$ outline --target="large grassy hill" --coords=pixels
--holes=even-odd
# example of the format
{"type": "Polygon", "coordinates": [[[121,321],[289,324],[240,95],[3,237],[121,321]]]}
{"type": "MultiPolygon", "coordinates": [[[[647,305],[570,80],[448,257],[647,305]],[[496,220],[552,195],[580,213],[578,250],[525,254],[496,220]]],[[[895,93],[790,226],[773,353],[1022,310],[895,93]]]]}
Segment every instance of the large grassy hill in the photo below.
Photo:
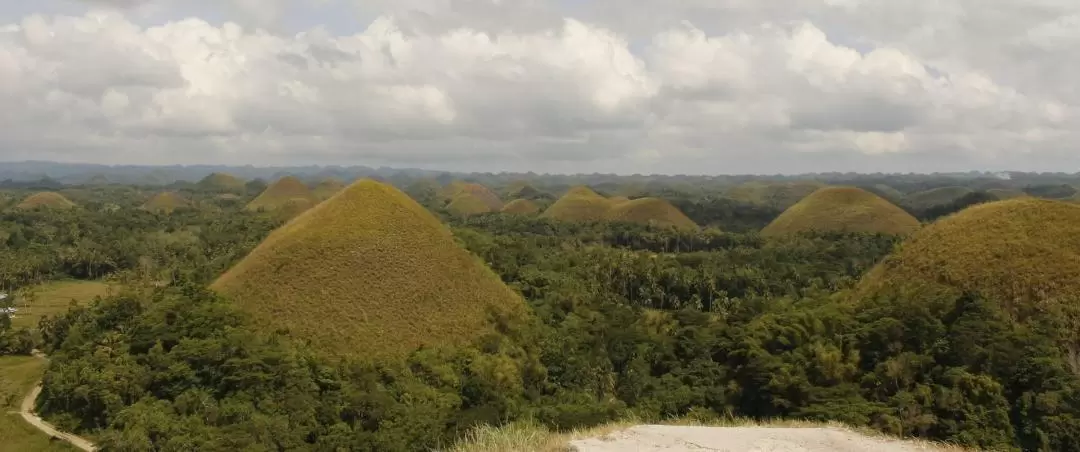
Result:
{"type": "Polygon", "coordinates": [[[681,229],[697,229],[698,225],[681,211],[667,201],[662,199],[649,197],[615,203],[608,213],[608,219],[612,221],[625,222],[676,228],[681,229]]]}
{"type": "Polygon", "coordinates": [[[329,198],[344,188],[345,188],[346,184],[340,180],[335,178],[327,178],[318,182],[312,190],[312,193],[315,198],[319,200],[324,200],[329,198]]]}
{"type": "Polygon", "coordinates": [[[903,210],[877,195],[856,187],[826,187],[816,191],[788,209],[761,231],[764,236],[778,236],[796,233],[813,231],[864,232],[894,234],[908,234],[918,229],[920,225],[919,221],[903,210]]]}
{"type": "Polygon", "coordinates": [[[77,205],[61,194],[54,192],[40,192],[31,195],[26,198],[16,206],[19,209],[26,209],[26,210],[39,208],[60,209],[68,209],[73,208],[77,205]]]}
{"type": "Polygon", "coordinates": [[[915,234],[894,253],[865,276],[856,291],[862,297],[891,293],[913,287],[921,289],[976,293],[1002,303],[1018,312],[1028,309],[1042,309],[1054,301],[1075,302],[1080,295],[1080,207],[1063,202],[1025,198],[980,204],[939,220],[915,234]]]}
{"type": "Polygon", "coordinates": [[[299,199],[305,199],[313,203],[316,202],[315,196],[304,182],[297,178],[292,176],[287,176],[280,179],[269,186],[257,197],[246,206],[250,210],[256,210],[260,209],[271,210],[282,208],[291,203],[295,203],[299,199]]]}
{"type": "Polygon", "coordinates": [[[156,212],[161,212],[170,213],[177,209],[189,206],[188,201],[178,194],[174,192],[163,192],[156,195],[146,202],[142,207],[143,209],[156,212]]]}
{"type": "Polygon", "coordinates": [[[478,196],[475,196],[468,192],[462,192],[456,195],[446,207],[447,211],[459,216],[468,216],[492,212],[491,206],[478,196]]]}
{"type": "Polygon", "coordinates": [[[241,192],[245,190],[245,181],[233,175],[224,173],[213,173],[200,180],[197,185],[203,189],[215,191],[241,192]]]}
{"type": "Polygon", "coordinates": [[[459,246],[448,229],[420,205],[390,185],[362,179],[273,232],[243,260],[216,281],[212,288],[228,296],[253,315],[256,321],[273,328],[284,328],[329,353],[373,358],[401,356],[423,345],[458,344],[470,341],[490,330],[489,315],[491,309],[516,311],[525,307],[519,297],[478,259],[459,246]]]}
{"type": "Polygon", "coordinates": [[[542,217],[564,221],[578,222],[589,221],[601,221],[606,219],[612,206],[611,201],[595,192],[587,187],[579,186],[571,189],[543,212],[542,217]]]}

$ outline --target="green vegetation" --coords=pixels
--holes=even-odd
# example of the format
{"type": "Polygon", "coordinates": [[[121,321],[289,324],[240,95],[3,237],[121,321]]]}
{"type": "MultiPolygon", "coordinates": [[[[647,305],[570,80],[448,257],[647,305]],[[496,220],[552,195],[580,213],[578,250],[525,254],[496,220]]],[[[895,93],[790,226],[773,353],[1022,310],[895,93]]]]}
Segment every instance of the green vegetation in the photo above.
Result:
{"type": "Polygon", "coordinates": [[[197,183],[199,188],[210,191],[220,191],[240,193],[244,192],[246,188],[245,181],[230,174],[215,172],[205,177],[197,183]]]}
{"type": "Polygon", "coordinates": [[[18,357],[0,357],[0,440],[0,452],[51,452],[76,450],[61,441],[51,440],[48,436],[37,430],[24,421],[18,413],[22,401],[41,377],[45,369],[45,361],[38,358],[22,356],[18,357]]]}
{"type": "Polygon", "coordinates": [[[540,208],[534,201],[527,199],[516,199],[506,204],[500,212],[519,215],[535,215],[540,212],[540,208]]]}
{"type": "Polygon", "coordinates": [[[909,194],[904,200],[905,204],[917,209],[924,209],[953,202],[960,198],[973,192],[971,188],[959,186],[950,186],[946,187],[941,187],[909,194]]]}
{"type": "Polygon", "coordinates": [[[491,309],[514,310],[521,305],[520,299],[474,257],[456,245],[449,231],[432,215],[395,188],[368,179],[351,185],[343,192],[270,234],[253,252],[214,283],[212,288],[233,298],[261,324],[290,330],[296,337],[311,340],[318,349],[332,353],[362,357],[402,356],[423,345],[465,343],[491,330],[487,317],[491,309]]]}
{"type": "Polygon", "coordinates": [[[876,184],[871,187],[868,190],[894,203],[899,203],[905,197],[904,193],[886,184],[876,184]]]}
{"type": "Polygon", "coordinates": [[[174,192],[163,192],[156,195],[146,202],[142,207],[143,209],[156,212],[171,213],[177,209],[190,206],[188,201],[174,192]]]}
{"type": "Polygon", "coordinates": [[[490,205],[484,202],[484,200],[468,192],[464,191],[456,195],[450,203],[446,206],[446,210],[454,215],[463,216],[468,216],[492,212],[490,205]]]}
{"type": "Polygon", "coordinates": [[[765,236],[779,236],[811,231],[826,232],[860,232],[905,235],[917,230],[920,225],[919,221],[903,210],[884,199],[867,191],[853,187],[826,187],[818,190],[788,209],[761,232],[765,236]]]}
{"type": "Polygon", "coordinates": [[[274,210],[283,208],[290,204],[296,204],[297,200],[304,200],[314,203],[318,201],[304,182],[294,176],[287,176],[280,179],[269,186],[257,197],[247,205],[247,209],[252,210],[274,210]]]}
{"type": "Polygon", "coordinates": [[[335,178],[327,178],[318,182],[312,191],[313,196],[317,199],[321,201],[329,198],[346,187],[346,184],[340,180],[335,178]]]}
{"type": "Polygon", "coordinates": [[[54,192],[41,192],[30,195],[26,198],[15,207],[19,209],[28,210],[41,208],[50,209],[70,209],[75,207],[76,205],[61,194],[54,192]]]}
{"type": "Polygon", "coordinates": [[[985,191],[999,200],[1004,200],[1028,196],[1025,192],[1021,190],[1011,189],[990,189],[985,191]]]}
{"type": "Polygon", "coordinates": [[[625,222],[686,229],[698,229],[697,225],[684,214],[665,200],[657,198],[646,197],[614,204],[606,217],[611,221],[625,222]]]}
{"type": "Polygon", "coordinates": [[[16,294],[17,298],[14,306],[19,309],[18,314],[11,319],[13,328],[36,328],[42,318],[63,314],[68,310],[72,303],[83,304],[93,301],[97,297],[106,297],[115,287],[103,281],[86,281],[68,280],[50,282],[25,289],[20,293],[16,294]]]}
{"type": "Polygon", "coordinates": [[[728,190],[726,196],[734,200],[757,205],[761,205],[779,209],[786,209],[793,205],[825,185],[815,181],[783,182],[763,182],[755,181],[739,185],[728,190]]]}
{"type": "Polygon", "coordinates": [[[570,222],[577,222],[600,221],[606,218],[612,206],[610,201],[587,187],[581,186],[572,188],[542,213],[541,217],[570,222]]]}

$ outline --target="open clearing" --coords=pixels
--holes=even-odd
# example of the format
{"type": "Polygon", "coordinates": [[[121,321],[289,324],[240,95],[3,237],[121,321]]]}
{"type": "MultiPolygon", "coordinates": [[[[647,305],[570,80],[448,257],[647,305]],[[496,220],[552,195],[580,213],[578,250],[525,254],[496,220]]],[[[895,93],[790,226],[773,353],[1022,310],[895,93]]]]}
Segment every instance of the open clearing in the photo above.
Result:
{"type": "Polygon", "coordinates": [[[35,328],[42,317],[60,314],[66,312],[72,300],[82,304],[88,302],[99,296],[106,296],[111,286],[107,282],[97,281],[59,281],[46,283],[33,288],[33,299],[29,300],[25,297],[21,297],[17,302],[18,314],[12,318],[12,327],[17,328],[35,328]]]}
{"type": "Polygon", "coordinates": [[[53,440],[24,421],[18,412],[20,403],[41,377],[44,371],[46,362],[36,357],[0,357],[0,417],[0,452],[70,451],[75,449],[61,441],[53,440]]]}
{"type": "Polygon", "coordinates": [[[681,426],[641,425],[599,437],[572,441],[568,450],[581,452],[658,451],[695,451],[814,452],[861,452],[865,451],[898,452],[935,451],[960,450],[925,443],[866,436],[853,431],[840,428],[793,428],[681,426]]]}

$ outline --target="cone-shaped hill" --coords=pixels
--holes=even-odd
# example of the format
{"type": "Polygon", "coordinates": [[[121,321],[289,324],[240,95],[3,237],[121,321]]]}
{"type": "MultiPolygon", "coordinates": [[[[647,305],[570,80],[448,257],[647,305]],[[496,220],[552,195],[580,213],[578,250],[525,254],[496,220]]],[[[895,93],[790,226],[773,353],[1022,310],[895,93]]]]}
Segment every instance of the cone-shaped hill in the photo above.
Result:
{"type": "Polygon", "coordinates": [[[483,263],[457,244],[452,234],[436,217],[403,193],[388,185],[363,179],[297,217],[268,236],[256,249],[212,285],[213,289],[227,295],[267,327],[288,329],[293,336],[309,340],[324,353],[368,358],[397,358],[423,345],[467,343],[492,330],[488,319],[492,309],[509,313],[525,313],[524,302],[483,263]]]}
{"type": "Polygon", "coordinates": [[[534,215],[540,212],[540,208],[534,201],[527,199],[516,199],[506,204],[501,211],[504,213],[520,215],[534,215]]]}
{"type": "Polygon", "coordinates": [[[453,198],[453,200],[445,208],[454,215],[463,216],[468,216],[489,213],[493,211],[490,206],[479,197],[473,195],[467,192],[462,192],[453,198]]]}
{"type": "Polygon", "coordinates": [[[502,210],[503,203],[499,196],[487,187],[483,185],[475,183],[467,183],[463,184],[452,185],[452,187],[456,187],[456,191],[450,199],[453,202],[463,197],[470,197],[484,204],[487,208],[489,212],[502,210]]]}
{"type": "Polygon", "coordinates": [[[73,208],[77,205],[61,194],[54,192],[39,192],[29,196],[19,203],[15,208],[28,210],[37,208],[60,209],[68,209],[73,208]]]}
{"type": "Polygon", "coordinates": [[[312,191],[312,193],[317,200],[324,200],[329,198],[344,188],[345,188],[346,184],[340,180],[333,178],[328,178],[322,180],[316,184],[312,191]]]}
{"type": "Polygon", "coordinates": [[[278,209],[283,207],[290,202],[294,202],[298,199],[305,199],[315,203],[316,199],[306,184],[298,178],[291,176],[287,176],[280,179],[269,186],[257,197],[246,206],[250,210],[256,210],[260,209],[271,210],[278,209]]]}
{"type": "Polygon", "coordinates": [[[877,195],[856,187],[826,187],[816,191],[786,210],[762,231],[763,236],[779,236],[803,232],[817,231],[822,232],[865,232],[904,235],[916,231],[920,226],[919,221],[903,210],[877,195]]]}
{"type": "Polygon", "coordinates": [[[689,218],[681,211],[664,199],[647,197],[619,203],[614,205],[609,212],[608,219],[613,221],[634,223],[681,229],[698,229],[697,224],[689,218]]]}
{"type": "Polygon", "coordinates": [[[1023,314],[1034,309],[1044,310],[1054,303],[1071,304],[1080,299],[1080,207],[1068,203],[1030,198],[1016,199],[980,204],[944,218],[922,229],[910,238],[896,251],[866,275],[855,290],[857,299],[865,300],[892,294],[905,294],[904,298],[916,300],[925,298],[921,295],[945,292],[955,295],[975,293],[997,302],[1014,314],[1023,314]]]}
{"type": "Polygon", "coordinates": [[[245,191],[245,181],[230,174],[215,172],[202,179],[197,185],[203,189],[217,191],[240,192],[245,191]]]}
{"type": "Polygon", "coordinates": [[[145,210],[156,212],[170,213],[179,208],[188,207],[189,205],[188,201],[174,192],[163,192],[156,195],[146,202],[142,207],[145,210]]]}
{"type": "Polygon", "coordinates": [[[825,185],[815,181],[773,182],[753,181],[733,187],[726,192],[726,197],[751,204],[768,206],[780,209],[786,209],[825,185]]]}
{"type": "Polygon", "coordinates": [[[601,221],[607,217],[612,205],[611,201],[588,188],[580,185],[571,189],[543,212],[542,217],[558,220],[574,222],[601,221]]]}

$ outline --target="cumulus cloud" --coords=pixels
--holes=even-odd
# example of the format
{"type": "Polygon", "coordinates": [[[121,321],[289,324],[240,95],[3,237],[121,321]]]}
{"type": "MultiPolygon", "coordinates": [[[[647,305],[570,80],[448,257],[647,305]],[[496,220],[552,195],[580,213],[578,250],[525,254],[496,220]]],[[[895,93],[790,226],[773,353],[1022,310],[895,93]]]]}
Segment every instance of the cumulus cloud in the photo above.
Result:
{"type": "MultiPolygon", "coordinates": [[[[355,32],[318,27],[287,31],[255,25],[279,20],[285,3],[235,0],[229,21],[195,15],[147,23],[122,11],[93,9],[82,15],[32,15],[0,27],[0,98],[10,107],[0,115],[0,159],[43,158],[107,162],[370,163],[485,169],[651,172],[794,172],[802,170],[943,170],[998,167],[1046,169],[1073,162],[1065,151],[1075,145],[1077,92],[1071,85],[1080,68],[1066,56],[1079,36],[1071,31],[1080,8],[1047,0],[1034,4],[994,0],[1018,18],[1009,23],[965,0],[901,6],[881,2],[797,0],[787,7],[745,0],[645,2],[605,16],[606,1],[587,6],[531,0],[416,0],[364,3],[355,32]],[[989,39],[997,49],[980,46],[976,37],[993,29],[1005,31],[989,39]],[[981,22],[944,20],[971,13],[981,22]]],[[[93,0],[127,7],[140,2],[93,0]]]]}

